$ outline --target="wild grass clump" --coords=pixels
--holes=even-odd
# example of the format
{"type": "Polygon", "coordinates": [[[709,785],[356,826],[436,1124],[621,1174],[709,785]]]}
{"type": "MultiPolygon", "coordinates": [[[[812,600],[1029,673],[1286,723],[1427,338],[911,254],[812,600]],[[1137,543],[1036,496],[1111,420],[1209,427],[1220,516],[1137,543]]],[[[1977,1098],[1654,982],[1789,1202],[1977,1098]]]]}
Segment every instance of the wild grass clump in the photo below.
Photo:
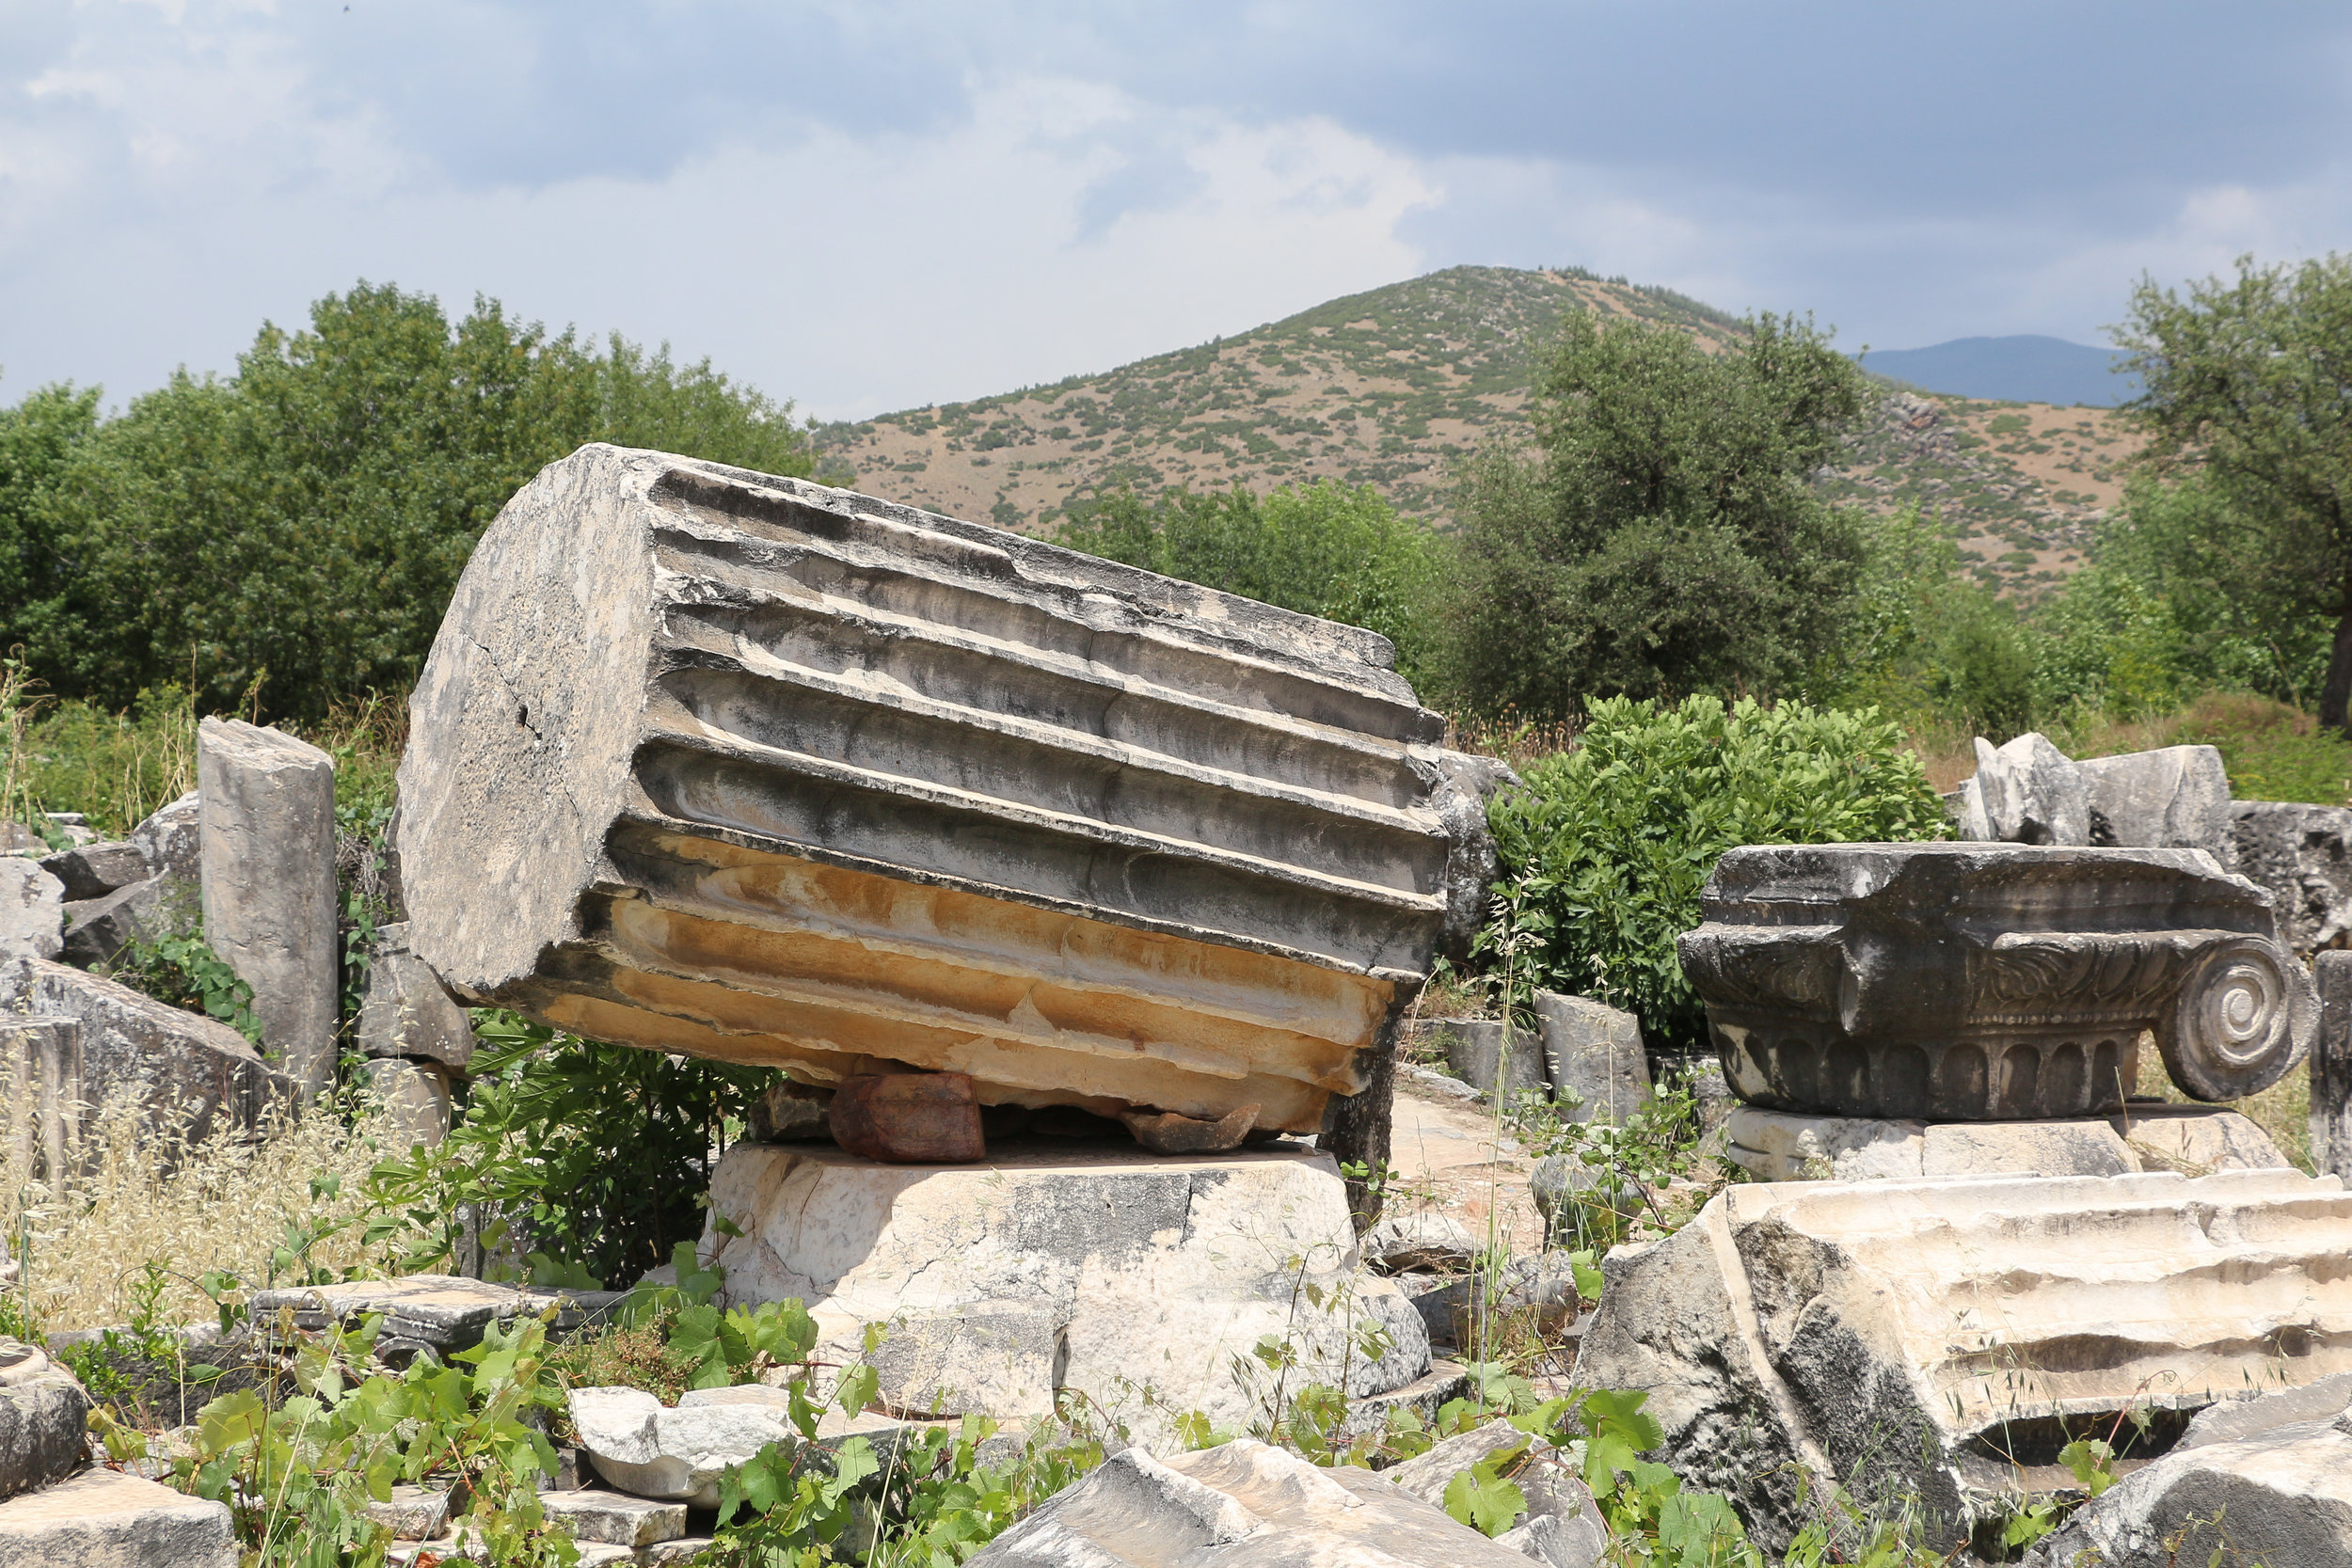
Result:
{"type": "Polygon", "coordinates": [[[233,1276],[242,1289],[307,1280],[319,1270],[391,1272],[389,1247],[364,1243],[364,1178],[395,1138],[382,1113],[359,1107],[349,1120],[322,1106],[304,1114],[272,1113],[255,1129],[241,1132],[222,1117],[201,1133],[193,1129],[193,1104],[156,1109],[127,1094],[100,1106],[67,1147],[63,1171],[49,1171],[33,1121],[35,1095],[17,1093],[10,1072],[0,1073],[0,1215],[20,1274],[8,1290],[11,1307],[46,1333],[124,1323],[141,1305],[132,1295],[151,1262],[160,1264],[167,1281],[151,1310],[161,1321],[189,1323],[212,1320],[216,1303],[199,1281],[206,1275],[233,1276]]]}

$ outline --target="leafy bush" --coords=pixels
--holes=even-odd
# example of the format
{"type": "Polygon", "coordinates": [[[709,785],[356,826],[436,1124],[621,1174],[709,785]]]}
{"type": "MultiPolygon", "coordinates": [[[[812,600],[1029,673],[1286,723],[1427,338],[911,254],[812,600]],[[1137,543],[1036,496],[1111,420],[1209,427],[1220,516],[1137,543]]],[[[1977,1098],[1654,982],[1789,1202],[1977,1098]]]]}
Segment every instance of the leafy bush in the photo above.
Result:
{"type": "Polygon", "coordinates": [[[701,1203],[728,1118],[743,1119],[753,1098],[777,1076],[774,1072],[583,1040],[503,1012],[480,1010],[473,1015],[481,1047],[473,1060],[469,1101],[445,1141],[385,1160],[370,1179],[369,1193],[383,1212],[371,1239],[398,1241],[410,1270],[447,1263],[464,1244],[471,1219],[485,1257],[518,1244],[536,1249],[534,1267],[548,1283],[631,1278],[668,1259],[675,1243],[700,1236],[701,1203]]]}
{"type": "Polygon", "coordinates": [[[1750,844],[1934,839],[1947,835],[1947,819],[1915,754],[1901,749],[1901,732],[1873,710],[1845,711],[1696,696],[1671,707],[1622,699],[1600,700],[1578,749],[1531,766],[1525,791],[1499,796],[1489,814],[1503,865],[1497,940],[1517,943],[1536,986],[1601,998],[1638,1014],[1653,1045],[1688,1049],[1704,1040],[1703,1014],[1677,961],[1675,938],[1698,924],[1700,889],[1724,849],[1750,844]]]}

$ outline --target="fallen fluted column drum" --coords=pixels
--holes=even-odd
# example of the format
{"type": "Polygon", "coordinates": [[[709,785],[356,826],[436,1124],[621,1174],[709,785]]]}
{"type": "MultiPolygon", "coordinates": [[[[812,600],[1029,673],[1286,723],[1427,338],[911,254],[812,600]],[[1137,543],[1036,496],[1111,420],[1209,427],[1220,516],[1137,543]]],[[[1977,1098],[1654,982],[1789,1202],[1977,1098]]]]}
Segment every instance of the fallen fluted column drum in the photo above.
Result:
{"type": "Polygon", "coordinates": [[[1728,1085],[1749,1102],[1776,1109],[1933,1120],[2001,1120],[2080,1116],[2119,1106],[2135,1085],[2141,1037],[2151,1034],[2175,1084],[2199,1100],[2226,1101],[2260,1091],[2302,1060],[2317,1028],[2311,979],[2277,937],[2268,895],[2198,851],[1948,844],[1851,844],[1740,847],[1725,854],[1703,892],[1704,924],[1679,939],[1682,968],[1705,1004],[1728,1085]]]}
{"type": "Polygon", "coordinates": [[[591,445],[546,469],[500,514],[470,559],[414,694],[398,824],[412,950],[460,992],[598,1039],[787,1069],[812,1084],[906,1068],[967,1073],[982,1102],[1225,1117],[1248,1105],[1261,1129],[1312,1131],[1332,1096],[1358,1092],[1394,1014],[1423,980],[1442,916],[1447,838],[1431,800],[1442,726],[1397,674],[1385,639],[1003,532],[813,483],[650,452],[591,445]]]}

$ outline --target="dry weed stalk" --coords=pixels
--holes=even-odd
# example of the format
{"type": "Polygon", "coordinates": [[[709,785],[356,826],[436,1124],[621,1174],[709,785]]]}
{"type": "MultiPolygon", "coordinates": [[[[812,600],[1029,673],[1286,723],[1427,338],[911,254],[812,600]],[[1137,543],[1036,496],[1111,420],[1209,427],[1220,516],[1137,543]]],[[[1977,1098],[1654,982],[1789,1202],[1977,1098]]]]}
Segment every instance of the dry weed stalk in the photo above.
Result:
{"type": "Polygon", "coordinates": [[[368,1112],[348,1125],[326,1107],[302,1115],[276,1112],[250,1133],[221,1124],[201,1137],[190,1137],[193,1105],[158,1110],[119,1096],[84,1119],[63,1173],[51,1173],[33,1152],[41,1141],[18,1125],[39,1098],[15,1094],[11,1072],[0,1069],[0,1220],[21,1274],[7,1288],[49,1332],[122,1324],[133,1309],[129,1288],[151,1259],[168,1270],[169,1287],[159,1305],[167,1321],[209,1322],[215,1306],[197,1282],[208,1270],[230,1272],[250,1287],[286,1274],[279,1251],[305,1235],[324,1235],[308,1248],[304,1266],[390,1268],[389,1247],[364,1247],[362,1182],[390,1133],[379,1112],[368,1112]]]}

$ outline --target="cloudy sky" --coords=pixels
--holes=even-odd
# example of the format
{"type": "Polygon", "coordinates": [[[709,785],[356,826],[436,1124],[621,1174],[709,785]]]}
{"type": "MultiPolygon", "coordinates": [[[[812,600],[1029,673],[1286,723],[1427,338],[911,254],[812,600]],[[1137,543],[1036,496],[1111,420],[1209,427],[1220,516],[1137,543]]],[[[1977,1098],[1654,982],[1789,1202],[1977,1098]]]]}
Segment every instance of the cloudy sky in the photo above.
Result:
{"type": "Polygon", "coordinates": [[[312,298],[363,277],[433,292],[460,309],[481,291],[523,315],[670,344],[826,417],[849,417],[1055,379],[1253,326],[1327,298],[1456,263],[1574,264],[1671,286],[1732,309],[1813,309],[1848,346],[1915,347],[1963,335],[2042,332],[2095,342],[2141,271],[2169,280],[2264,259],[2352,249],[2352,8],[2339,4],[1815,4],[1190,0],[1189,5],[592,0],[0,0],[0,403],[51,379],[103,382],[117,403],[185,366],[227,372],[263,318],[296,323],[312,298]]]}

